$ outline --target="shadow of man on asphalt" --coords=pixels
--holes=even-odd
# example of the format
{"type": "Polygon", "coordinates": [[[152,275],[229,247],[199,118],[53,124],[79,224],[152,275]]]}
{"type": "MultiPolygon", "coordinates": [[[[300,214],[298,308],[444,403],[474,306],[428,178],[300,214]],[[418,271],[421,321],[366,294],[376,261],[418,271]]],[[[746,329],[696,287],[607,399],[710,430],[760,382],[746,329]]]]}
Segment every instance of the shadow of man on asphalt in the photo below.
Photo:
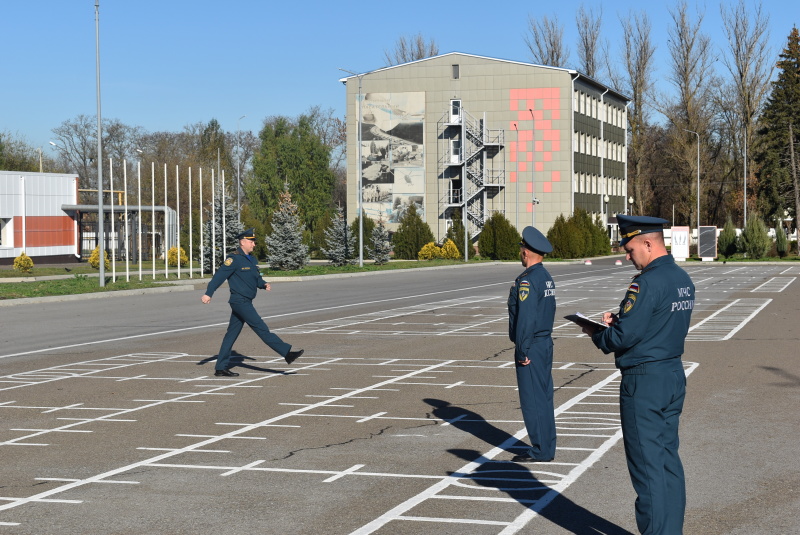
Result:
{"type": "MultiPolygon", "coordinates": [[[[463,479],[483,488],[505,493],[509,497],[571,533],[578,535],[632,535],[632,533],[584,508],[551,488],[541,480],[556,479],[563,477],[545,463],[520,464],[501,460],[483,459],[479,451],[464,449],[449,449],[448,452],[467,462],[482,462],[477,470],[463,479]]],[[[526,446],[512,435],[488,422],[479,414],[439,399],[425,397],[424,401],[433,407],[433,416],[496,447],[507,449],[526,446]]]]}
{"type": "MultiPolygon", "coordinates": [[[[252,370],[280,374],[287,374],[286,370],[278,370],[256,366],[251,364],[246,364],[245,360],[255,361],[257,359],[241,354],[234,350],[231,352],[230,365],[231,368],[235,366],[252,370]]],[[[197,365],[203,365],[217,360],[218,355],[213,355],[213,356],[203,359],[197,362],[197,365]]]]}

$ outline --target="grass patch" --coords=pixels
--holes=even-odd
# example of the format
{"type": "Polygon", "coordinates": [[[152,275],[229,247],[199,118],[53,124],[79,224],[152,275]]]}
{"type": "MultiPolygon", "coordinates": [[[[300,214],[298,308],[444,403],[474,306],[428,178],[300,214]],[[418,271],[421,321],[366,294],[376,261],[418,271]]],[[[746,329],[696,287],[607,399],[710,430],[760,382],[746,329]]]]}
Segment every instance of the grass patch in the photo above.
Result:
{"type": "Polygon", "coordinates": [[[0,284],[0,300],[77,294],[103,292],[159,287],[163,286],[164,276],[160,274],[155,281],[151,278],[140,281],[138,279],[127,282],[122,279],[112,283],[110,277],[106,279],[105,287],[100,287],[98,278],[77,274],[72,278],[64,279],[0,284]]]}
{"type": "MultiPolygon", "coordinates": [[[[290,276],[310,276],[334,274],[368,272],[444,266],[460,265],[464,264],[463,260],[452,260],[436,259],[428,261],[400,260],[394,261],[381,265],[376,265],[373,263],[365,263],[362,268],[357,265],[339,266],[333,266],[325,264],[311,264],[297,270],[284,271],[274,270],[267,268],[261,268],[261,272],[264,277],[273,276],[273,277],[290,276]]],[[[469,264],[481,263],[487,261],[475,260],[471,260],[469,264]]]]}
{"type": "MultiPolygon", "coordinates": [[[[0,299],[12,299],[103,292],[159,287],[165,282],[177,280],[176,268],[171,267],[168,278],[162,273],[157,273],[154,281],[152,277],[152,263],[143,272],[143,281],[138,281],[138,268],[130,270],[130,281],[126,283],[124,265],[121,271],[117,265],[117,282],[111,282],[111,270],[105,270],[106,285],[100,288],[97,276],[98,272],[87,264],[74,264],[68,273],[63,266],[53,267],[37,267],[27,274],[22,274],[11,269],[0,270],[0,278],[23,277],[30,278],[31,282],[7,283],[0,283],[0,299]],[[70,278],[36,281],[32,278],[49,276],[70,274],[70,278]]],[[[463,261],[450,260],[410,261],[393,261],[383,265],[365,264],[362,268],[356,265],[344,266],[332,266],[325,264],[312,264],[298,270],[281,271],[261,267],[262,276],[268,280],[272,277],[311,276],[334,274],[367,272],[456,265],[464,265],[463,261]]],[[[196,271],[194,279],[199,284],[207,284],[212,275],[206,274],[202,279],[196,271]]],[[[189,280],[188,268],[181,268],[181,280],[189,280]]],[[[156,269],[163,270],[164,265],[156,263],[156,269]]],[[[482,260],[473,260],[469,263],[478,263],[482,260]]]]}

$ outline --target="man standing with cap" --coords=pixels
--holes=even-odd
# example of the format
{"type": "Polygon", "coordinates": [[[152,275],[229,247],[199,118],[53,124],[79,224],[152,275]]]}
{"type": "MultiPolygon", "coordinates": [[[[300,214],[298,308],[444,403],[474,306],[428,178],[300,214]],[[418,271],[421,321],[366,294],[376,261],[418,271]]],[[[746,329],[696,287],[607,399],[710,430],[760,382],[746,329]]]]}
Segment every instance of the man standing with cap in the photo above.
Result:
{"type": "Polygon", "coordinates": [[[251,227],[238,235],[239,245],[236,251],[230,254],[219,268],[209,283],[206,291],[201,300],[204,305],[209,303],[215,290],[226,280],[228,280],[230,292],[229,304],[232,311],[227,331],[218,354],[215,375],[231,377],[240,375],[230,370],[230,358],[233,345],[242,330],[243,324],[247,323],[265,344],[285,358],[286,362],[290,364],[303,354],[303,350],[291,351],[291,345],[284,342],[275,334],[271,332],[266,324],[256,311],[252,303],[258,289],[271,290],[271,286],[261,277],[255,257],[250,255],[255,247],[255,231],[251,227]]]}
{"type": "Polygon", "coordinates": [[[635,505],[636,522],[640,533],[651,535],[678,535],[682,533],[686,500],[684,472],[678,452],[679,441],[678,429],[685,396],[686,379],[681,358],[695,300],[695,288],[689,276],[666,250],[662,229],[668,221],[655,217],[617,215],[622,242],[628,260],[641,272],[633,278],[620,305],[618,314],[604,313],[603,321],[609,328],[603,329],[584,327],[584,331],[604,353],[614,353],[616,367],[621,370],[620,411],[624,445],[629,472],[637,497],[635,505]]]}
{"type": "Polygon", "coordinates": [[[531,446],[528,450],[513,457],[512,462],[548,462],[554,458],[556,447],[556,432],[553,399],[553,385],[552,374],[553,350],[552,331],[556,309],[555,286],[552,278],[542,264],[543,256],[554,249],[545,236],[536,228],[529,226],[523,230],[520,246],[520,258],[525,270],[516,278],[508,299],[509,325],[509,337],[515,345],[515,356],[516,374],[522,413],[531,446]]]}

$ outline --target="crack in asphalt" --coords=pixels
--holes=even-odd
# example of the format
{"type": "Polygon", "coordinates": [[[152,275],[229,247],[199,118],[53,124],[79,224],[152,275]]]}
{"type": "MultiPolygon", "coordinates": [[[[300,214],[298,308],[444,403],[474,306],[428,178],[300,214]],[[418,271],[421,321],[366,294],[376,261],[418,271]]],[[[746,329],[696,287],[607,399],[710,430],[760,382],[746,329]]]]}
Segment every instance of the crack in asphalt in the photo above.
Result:
{"type": "Polygon", "coordinates": [[[338,443],[333,443],[317,447],[300,448],[300,449],[290,451],[286,456],[271,459],[271,461],[278,461],[287,459],[301,452],[332,448],[332,447],[345,445],[353,443],[357,441],[365,440],[369,440],[382,435],[388,430],[393,428],[395,426],[388,426],[377,432],[371,432],[368,437],[356,437],[346,441],[338,443]]]}

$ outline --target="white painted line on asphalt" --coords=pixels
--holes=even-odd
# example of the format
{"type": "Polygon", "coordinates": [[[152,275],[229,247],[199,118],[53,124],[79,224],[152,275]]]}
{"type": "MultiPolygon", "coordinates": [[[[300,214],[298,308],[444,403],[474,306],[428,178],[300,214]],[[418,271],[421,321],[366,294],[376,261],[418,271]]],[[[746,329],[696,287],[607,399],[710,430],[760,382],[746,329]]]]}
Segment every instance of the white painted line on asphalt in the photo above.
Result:
{"type": "Polygon", "coordinates": [[[786,289],[791,283],[795,281],[794,277],[789,278],[787,277],[774,277],[751,290],[751,293],[760,292],[766,292],[779,293],[786,289]]]}
{"type": "MultiPolygon", "coordinates": [[[[447,360],[416,371],[405,376],[381,382],[358,389],[334,398],[288,412],[257,423],[245,425],[224,435],[210,438],[182,448],[172,449],[160,455],[98,474],[45,491],[35,495],[21,498],[11,498],[8,503],[0,505],[0,511],[35,502],[46,500],[50,496],[62,493],[75,488],[105,480],[116,475],[144,466],[153,466],[160,461],[185,453],[204,451],[203,447],[273,424],[278,421],[302,414],[314,408],[328,406],[331,401],[343,400],[355,395],[371,391],[406,377],[419,373],[426,373],[431,370],[453,364],[455,361],[447,360]]],[[[334,358],[324,364],[329,364],[338,360],[334,358]]],[[[278,375],[254,380],[263,380],[270,377],[282,377],[278,375]]],[[[305,365],[305,368],[310,368],[315,365],[305,365]]],[[[131,410],[141,410],[141,408],[131,410]]]]}

